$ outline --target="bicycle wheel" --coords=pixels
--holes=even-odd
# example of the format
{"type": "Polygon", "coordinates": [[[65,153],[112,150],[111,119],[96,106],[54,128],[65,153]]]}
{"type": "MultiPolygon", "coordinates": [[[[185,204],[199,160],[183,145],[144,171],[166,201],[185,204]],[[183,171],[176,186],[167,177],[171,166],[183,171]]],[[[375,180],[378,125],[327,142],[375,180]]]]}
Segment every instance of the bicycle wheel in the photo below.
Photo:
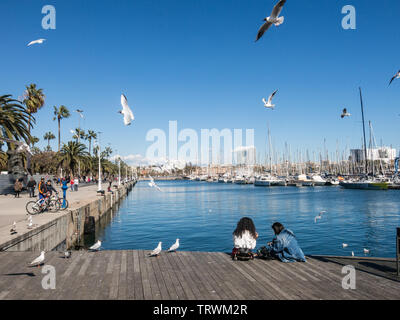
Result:
{"type": "Polygon", "coordinates": [[[41,213],[41,209],[39,204],[35,201],[29,201],[26,205],[26,209],[29,214],[34,215],[40,213],[41,213]]]}
{"type": "Polygon", "coordinates": [[[61,212],[62,211],[63,211],[67,209],[69,205],[68,201],[65,199],[65,207],[63,207],[63,203],[64,199],[61,198],[59,199],[58,200],[61,212]]]}
{"type": "Polygon", "coordinates": [[[51,212],[56,212],[60,210],[60,205],[58,201],[56,200],[50,200],[50,202],[48,204],[48,210],[51,212]]]}

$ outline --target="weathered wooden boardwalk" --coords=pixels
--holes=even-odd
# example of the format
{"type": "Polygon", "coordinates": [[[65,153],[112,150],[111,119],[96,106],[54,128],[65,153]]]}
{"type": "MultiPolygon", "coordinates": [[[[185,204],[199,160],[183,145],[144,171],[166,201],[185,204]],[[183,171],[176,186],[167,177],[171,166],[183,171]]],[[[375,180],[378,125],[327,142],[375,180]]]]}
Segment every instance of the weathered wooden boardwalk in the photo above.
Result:
{"type": "Polygon", "coordinates": [[[229,255],[222,253],[190,252],[163,253],[157,258],[150,258],[145,255],[150,251],[127,251],[103,251],[97,252],[75,251],[70,259],[64,259],[63,254],[56,252],[46,252],[46,265],[54,266],[56,271],[56,289],[42,289],[42,268],[28,267],[28,263],[38,256],[38,252],[0,252],[0,299],[51,299],[80,299],[193,300],[215,300],[304,299],[308,300],[331,299],[400,299],[400,283],[393,273],[395,262],[367,260],[370,264],[384,267],[377,270],[357,259],[309,258],[307,263],[284,264],[274,260],[232,261],[229,255]],[[359,263],[366,268],[363,272],[357,269],[355,290],[343,290],[342,285],[342,266],[354,264],[356,268],[359,263]]]}

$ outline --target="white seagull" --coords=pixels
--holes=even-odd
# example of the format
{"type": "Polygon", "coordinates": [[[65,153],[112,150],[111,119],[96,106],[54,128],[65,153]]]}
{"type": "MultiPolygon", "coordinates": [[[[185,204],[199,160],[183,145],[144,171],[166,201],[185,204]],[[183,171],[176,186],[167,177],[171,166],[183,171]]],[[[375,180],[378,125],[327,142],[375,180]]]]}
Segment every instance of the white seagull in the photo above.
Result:
{"type": "Polygon", "coordinates": [[[315,224],[317,221],[317,219],[321,219],[323,214],[327,212],[325,211],[321,211],[318,216],[317,215],[314,219],[315,224]]]}
{"type": "Polygon", "coordinates": [[[354,257],[354,252],[352,250],[352,257],[354,257]]]}
{"type": "Polygon", "coordinates": [[[280,0],[274,7],[270,16],[263,19],[265,22],[261,27],[258,32],[257,37],[255,41],[258,41],[263,35],[270,27],[273,23],[276,27],[277,26],[281,25],[284,21],[284,17],[278,17],[281,12],[286,1],[287,0],[280,0]]]}
{"type": "Polygon", "coordinates": [[[147,255],[150,257],[154,256],[158,256],[161,252],[162,250],[162,242],[159,242],[157,247],[150,253],[147,255]]]}
{"type": "Polygon", "coordinates": [[[68,250],[69,251],[65,251],[64,254],[64,256],[67,260],[68,259],[72,256],[72,252],[68,250]]]}
{"type": "Polygon", "coordinates": [[[98,251],[100,248],[102,244],[100,240],[98,240],[95,244],[90,247],[89,250],[94,251],[98,251]]]}
{"type": "Polygon", "coordinates": [[[161,188],[156,184],[153,178],[149,175],[150,181],[148,184],[150,187],[153,187],[157,189],[157,190],[162,192],[161,188]]]}
{"type": "Polygon", "coordinates": [[[45,41],[47,40],[45,39],[39,39],[37,40],[32,41],[26,46],[30,46],[34,44],[41,44],[45,41]]]}
{"type": "Polygon", "coordinates": [[[348,117],[352,116],[350,115],[352,114],[348,113],[346,108],[344,108],[341,115],[341,118],[348,117]]]}
{"type": "Polygon", "coordinates": [[[400,77],[400,69],[391,79],[389,85],[390,87],[390,85],[393,81],[395,79],[399,79],[400,77]]]}
{"type": "Polygon", "coordinates": [[[180,243],[179,245],[179,239],[176,239],[176,241],[168,250],[168,252],[176,252],[179,247],[180,243]]]}
{"type": "Polygon", "coordinates": [[[40,256],[33,260],[30,264],[32,266],[39,266],[44,262],[45,258],[45,251],[41,251],[41,252],[40,256]]]}
{"type": "Polygon", "coordinates": [[[28,222],[28,229],[32,229],[33,227],[33,219],[31,215],[29,215],[28,220],[29,224],[28,222]]]}
{"type": "Polygon", "coordinates": [[[267,102],[265,98],[262,99],[262,100],[264,104],[264,107],[272,109],[274,109],[275,105],[273,103],[272,105],[272,100],[275,95],[276,94],[278,90],[275,90],[269,97],[267,102]]]}
{"type": "Polygon", "coordinates": [[[368,254],[370,251],[371,250],[365,248],[363,249],[364,253],[364,254],[368,254]]]}
{"type": "Polygon", "coordinates": [[[344,243],[342,245],[343,249],[344,248],[348,247],[348,244],[344,243]]]}
{"type": "Polygon", "coordinates": [[[14,220],[13,225],[10,231],[11,235],[18,233],[17,232],[16,227],[16,223],[14,220]]]}
{"type": "Polygon", "coordinates": [[[129,126],[134,119],[134,116],[129,106],[128,107],[128,102],[126,96],[122,94],[121,97],[121,104],[123,109],[120,111],[118,112],[124,115],[124,122],[125,126],[129,126]]]}

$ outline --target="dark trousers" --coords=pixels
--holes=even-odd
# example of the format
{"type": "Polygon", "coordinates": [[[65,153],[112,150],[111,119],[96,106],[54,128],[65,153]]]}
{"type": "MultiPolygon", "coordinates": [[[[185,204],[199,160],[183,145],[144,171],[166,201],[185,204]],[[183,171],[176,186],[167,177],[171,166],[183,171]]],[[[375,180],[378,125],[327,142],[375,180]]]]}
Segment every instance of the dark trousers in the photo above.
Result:
{"type": "Polygon", "coordinates": [[[34,191],[34,187],[28,187],[29,195],[31,197],[35,197],[34,191]]]}
{"type": "Polygon", "coordinates": [[[18,197],[19,199],[20,195],[20,191],[15,191],[16,193],[15,192],[15,197],[18,197]]]}

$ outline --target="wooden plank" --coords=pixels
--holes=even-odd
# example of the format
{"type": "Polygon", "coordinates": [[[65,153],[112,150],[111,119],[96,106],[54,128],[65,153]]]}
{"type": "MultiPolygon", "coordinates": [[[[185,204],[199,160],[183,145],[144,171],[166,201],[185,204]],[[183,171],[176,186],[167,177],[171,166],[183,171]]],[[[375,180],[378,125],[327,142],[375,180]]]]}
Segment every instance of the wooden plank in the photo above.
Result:
{"type": "Polygon", "coordinates": [[[160,289],[159,288],[155,275],[154,271],[152,267],[151,259],[157,259],[157,257],[150,257],[146,255],[146,252],[143,252],[143,256],[145,268],[146,268],[149,281],[151,289],[152,295],[152,299],[155,300],[159,300],[162,298],[160,289]]]}
{"type": "Polygon", "coordinates": [[[122,251],[121,260],[121,267],[119,276],[118,293],[118,299],[126,300],[128,295],[127,292],[127,251],[123,250],[125,251],[122,251]]]}
{"type": "Polygon", "coordinates": [[[197,266],[197,268],[192,268],[193,272],[197,274],[207,291],[207,299],[216,300],[221,300],[221,295],[218,291],[218,287],[210,278],[208,273],[207,275],[207,267],[206,265],[201,263],[197,258],[197,254],[192,252],[183,252],[183,255],[187,257],[189,262],[189,265],[193,266],[197,266]]]}
{"type": "Polygon", "coordinates": [[[1,291],[0,294],[0,300],[5,300],[7,296],[10,292],[11,291],[1,291]]]}
{"type": "Polygon", "coordinates": [[[161,275],[165,283],[165,285],[168,291],[169,299],[172,300],[178,300],[179,298],[177,291],[179,287],[182,292],[181,297],[183,293],[183,289],[182,289],[178,280],[173,279],[171,278],[175,276],[173,273],[171,268],[169,264],[167,264],[168,260],[167,261],[167,256],[175,253],[170,253],[166,252],[161,255],[159,259],[155,260],[156,263],[157,261],[158,267],[158,271],[161,275]]]}
{"type": "MultiPolygon", "coordinates": [[[[169,300],[170,296],[167,288],[165,283],[165,279],[159,267],[158,262],[161,258],[159,255],[158,257],[154,258],[149,258],[149,261],[151,261],[152,266],[158,286],[158,287],[160,291],[162,301],[163,300],[169,300]]],[[[173,290],[173,288],[170,289],[173,290]]]]}
{"type": "MultiPolygon", "coordinates": [[[[175,253],[170,255],[165,255],[166,259],[170,265],[172,270],[172,274],[175,275],[175,279],[180,282],[179,283],[183,291],[183,294],[178,296],[181,299],[193,300],[197,299],[191,288],[191,283],[187,282],[187,280],[183,272],[180,268],[176,261],[177,261],[175,253]]],[[[177,292],[179,292],[178,289],[177,292]]]]}
{"type": "Polygon", "coordinates": [[[143,251],[139,251],[138,253],[139,261],[141,276],[141,280],[143,287],[143,291],[144,299],[147,300],[152,300],[153,297],[152,292],[151,286],[146,264],[145,259],[146,259],[145,252],[143,251]]]}
{"type": "Polygon", "coordinates": [[[109,290],[109,299],[113,299],[113,300],[117,299],[118,295],[118,289],[119,281],[121,266],[121,262],[122,256],[121,252],[117,252],[117,254],[114,261],[112,275],[112,279],[111,284],[109,290]]]}
{"type": "Polygon", "coordinates": [[[141,269],[140,264],[138,251],[133,251],[133,263],[134,281],[134,285],[135,287],[134,292],[134,296],[135,300],[143,300],[144,298],[144,291],[141,274],[141,269]]]}
{"type": "Polygon", "coordinates": [[[127,294],[127,299],[132,300],[135,298],[135,292],[134,273],[134,272],[133,251],[131,251],[133,250],[127,251],[127,270],[126,283],[127,291],[126,296],[127,294]]]}

